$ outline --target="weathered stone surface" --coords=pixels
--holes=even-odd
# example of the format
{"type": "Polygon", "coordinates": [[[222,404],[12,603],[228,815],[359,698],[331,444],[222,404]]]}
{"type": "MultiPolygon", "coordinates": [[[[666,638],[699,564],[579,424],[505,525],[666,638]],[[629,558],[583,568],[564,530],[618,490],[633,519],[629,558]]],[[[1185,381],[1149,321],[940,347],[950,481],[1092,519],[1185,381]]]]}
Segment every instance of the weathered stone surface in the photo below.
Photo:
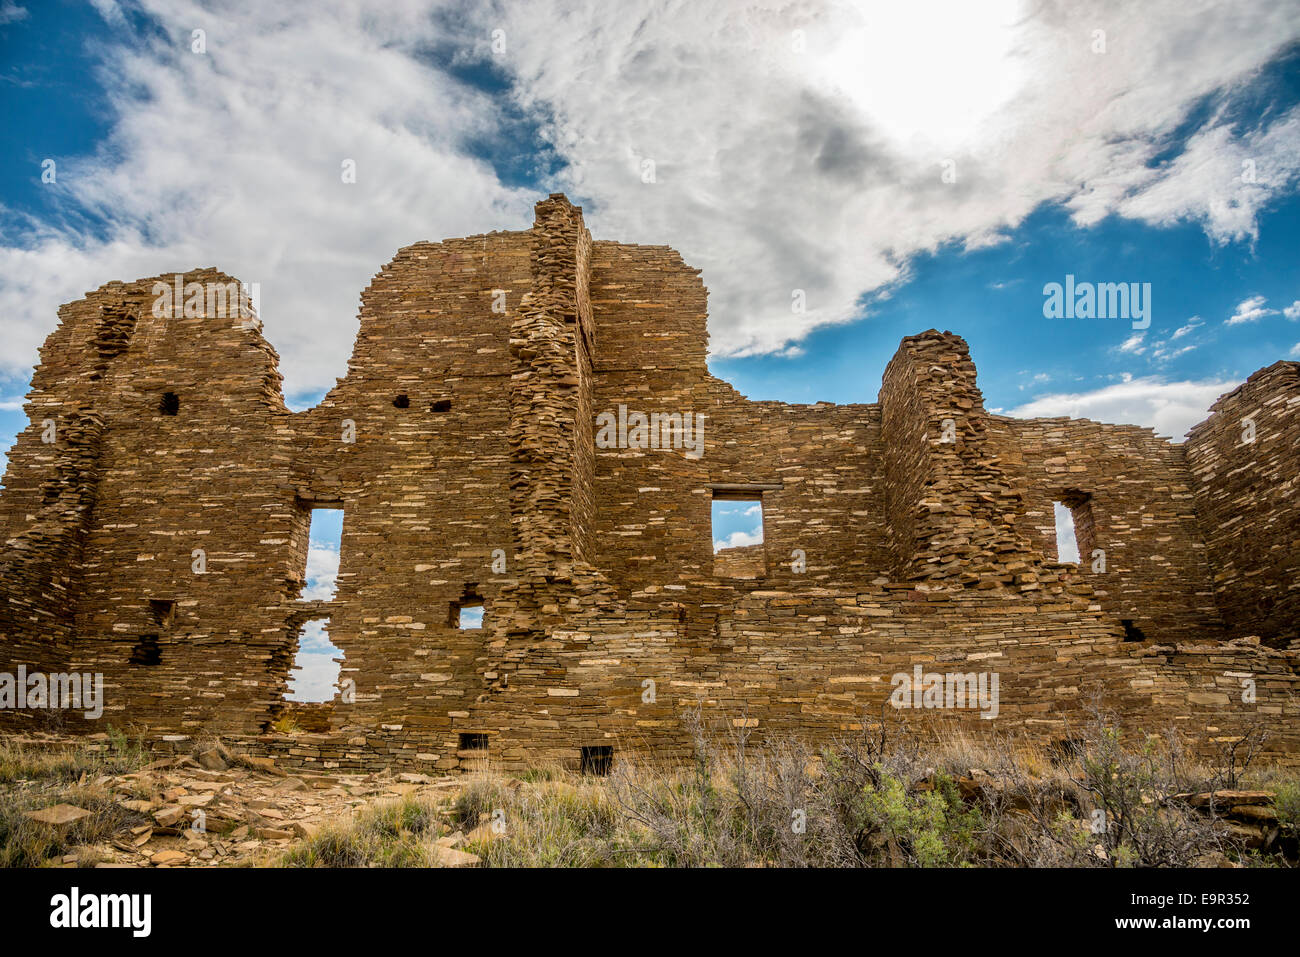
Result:
{"type": "Polygon", "coordinates": [[[91,816],[91,812],[69,804],[59,804],[37,810],[24,812],[24,816],[36,822],[59,828],[70,826],[78,821],[91,816]]]}
{"type": "MultiPolygon", "coordinates": [[[[294,414],[283,405],[276,355],[256,325],[207,308],[158,314],[153,279],[111,283],[60,309],[60,324],[45,343],[0,498],[0,646],[11,668],[103,673],[107,722],[148,728],[159,747],[181,751],[217,732],[241,754],[201,749],[197,762],[214,774],[239,764],[345,773],[400,766],[413,774],[554,762],[600,769],[610,748],[687,761],[694,746],[682,712],[695,708],[758,737],[794,734],[815,740],[857,729],[888,705],[895,675],[925,671],[999,675],[998,718],[955,707],[906,713],[915,723],[1059,740],[1085,719],[1094,700],[1118,712],[1133,733],[1178,726],[1203,752],[1263,725],[1265,761],[1300,755],[1299,557],[1300,363],[1277,362],[1223,398],[1183,446],[1141,428],[1067,419],[1014,419],[987,412],[965,341],[935,329],[905,338],[884,371],[877,401],[846,405],[752,402],[708,372],[705,286],[671,248],[591,240],[579,210],[558,194],[538,203],[534,228],[404,247],[365,289],[349,371],[315,408],[294,414]],[[283,700],[302,622],[327,615],[348,690],[326,704],[296,705],[283,700]],[[620,411],[704,418],[703,451],[597,443],[597,416],[620,411]],[[332,601],[302,601],[311,507],[344,509],[339,588],[332,601]],[[762,500],[764,542],[714,553],[710,502],[749,494],[762,500]],[[1083,562],[1056,560],[1052,501],[1073,509],[1083,562]],[[485,605],[483,629],[456,628],[461,604],[485,605]],[[286,715],[301,733],[271,730],[286,715]]],[[[183,282],[231,283],[217,270],[193,270],[183,282]]],[[[5,710],[0,721],[22,724],[32,714],[5,710]]]]}
{"type": "Polygon", "coordinates": [[[189,861],[189,856],[183,852],[178,850],[167,849],[157,852],[150,857],[150,861],[156,866],[175,866],[187,864],[189,861]]]}
{"type": "Polygon", "coordinates": [[[475,866],[480,862],[480,858],[474,854],[460,851],[452,848],[435,845],[433,849],[434,858],[440,867],[456,867],[475,866]]]}

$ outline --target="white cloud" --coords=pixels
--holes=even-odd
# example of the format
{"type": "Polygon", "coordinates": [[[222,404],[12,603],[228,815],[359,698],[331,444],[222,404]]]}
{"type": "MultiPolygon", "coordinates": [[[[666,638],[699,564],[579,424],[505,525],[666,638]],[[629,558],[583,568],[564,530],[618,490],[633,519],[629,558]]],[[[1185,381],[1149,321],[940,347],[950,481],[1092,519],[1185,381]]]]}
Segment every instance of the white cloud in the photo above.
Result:
{"type": "Polygon", "coordinates": [[[1300,357],[1300,343],[1297,343],[1290,351],[1290,355],[1293,357],[1300,357]]]}
{"type": "Polygon", "coordinates": [[[1140,332],[1132,335],[1117,347],[1118,351],[1125,353],[1136,354],[1142,354],[1146,348],[1142,345],[1145,339],[1145,332],[1140,332]]]}
{"type": "MultiPolygon", "coordinates": [[[[262,288],[264,331],[280,353],[288,393],[324,390],[343,370],[356,328],[356,296],[397,248],[416,241],[528,226],[535,194],[504,184],[477,149],[513,138],[497,102],[436,66],[428,51],[461,38],[515,80],[514,97],[566,166],[543,189],[563,188],[585,205],[597,237],[676,246],[710,286],[712,348],[723,355],[781,351],[815,327],[855,317],[859,301],[907,278],[909,257],[951,241],[972,249],[998,241],[1043,202],[1064,202],[1082,226],[1114,213],[1155,223],[1194,219],[1217,241],[1254,235],[1260,207],[1297,180],[1300,113],[1279,114],[1236,140],[1217,114],[1169,162],[1156,162],[1191,109],[1219,90],[1240,88],[1300,33],[1288,5],[1256,0],[1207,7],[1168,0],[1119,7],[1099,0],[1044,4],[937,2],[850,4],[789,0],[728,4],[536,0],[464,7],[407,0],[385,5],[382,16],[348,0],[314,3],[310,16],[285,16],[272,4],[234,0],[211,10],[188,0],[136,0],[166,38],[118,48],[126,30],[102,38],[112,135],[95,156],[59,158],[57,186],[71,215],[49,222],[12,221],[0,236],[0,374],[25,377],[61,303],[105,283],[212,264],[262,288]],[[78,206],[108,221],[103,235],[79,231],[78,206]],[[190,30],[206,29],[207,55],[189,52],[190,30]],[[340,163],[357,160],[357,184],[340,183],[340,163]],[[507,51],[494,58],[489,37],[504,29],[507,51]],[[793,289],[806,290],[807,312],[791,312],[793,289]],[[1092,52],[1093,30],[1106,29],[1107,51],[1092,52]],[[1240,181],[1245,158],[1256,161],[1255,183],[1240,181]],[[642,182],[644,160],[654,161],[655,183],[642,182]]],[[[119,4],[98,0],[105,20],[120,16],[119,4]]]]}
{"type": "Polygon", "coordinates": [[[307,580],[300,599],[304,601],[330,600],[334,597],[337,587],[337,577],[341,553],[336,549],[311,543],[308,550],[306,573],[307,580]]]}
{"type": "Polygon", "coordinates": [[[113,26],[121,26],[126,24],[126,19],[119,4],[113,0],[90,0],[91,4],[105,22],[113,26]]]}
{"type": "Polygon", "coordinates": [[[1300,174],[1300,108],[1296,108],[1265,128],[1236,139],[1229,122],[1202,130],[1190,137],[1183,152],[1166,168],[1133,175],[1142,186],[1116,203],[1118,214],[1157,225],[1169,225],[1181,220],[1199,221],[1214,241],[1253,240],[1258,236],[1257,221],[1260,211],[1276,191],[1291,188],[1300,174]]]}
{"type": "Polygon", "coordinates": [[[345,657],[342,650],[333,645],[328,636],[328,626],[326,621],[318,619],[305,622],[299,634],[299,646],[289,677],[288,699],[298,701],[327,701],[332,699],[342,666],[333,659],[345,657]]]}
{"type": "Polygon", "coordinates": [[[60,222],[9,221],[0,251],[0,373],[27,375],[43,338],[55,326],[57,306],[113,279],[131,279],[211,265],[261,287],[264,331],[280,353],[288,392],[321,391],[343,373],[356,330],[358,295],[398,248],[415,242],[530,225],[533,194],[503,186],[489,165],[472,155],[470,142],[498,136],[500,115],[492,100],[417,57],[422,44],[442,39],[423,3],[387,5],[381,17],[345,1],[314,5],[310,16],[286,16],[272,4],[232,3],[210,12],[184,0],[144,0],[171,40],[129,47],[108,46],[102,73],[114,114],[111,137],[96,156],[58,158],[58,180],[46,187],[108,219],[108,235],[92,237],[60,222]],[[207,54],[190,53],[190,31],[206,29],[207,54]],[[340,173],[345,158],[357,161],[357,183],[344,185],[340,173]]]}
{"type": "Polygon", "coordinates": [[[1198,348],[1198,344],[1191,344],[1174,349],[1169,349],[1167,343],[1159,343],[1152,349],[1151,358],[1160,363],[1167,363],[1198,348]]]}
{"type": "Polygon", "coordinates": [[[1233,325],[1256,321],[1264,317],[1277,314],[1278,310],[1264,307],[1267,299],[1263,296],[1255,296],[1247,299],[1238,304],[1232,316],[1225,321],[1225,325],[1233,325]]]}
{"type": "Polygon", "coordinates": [[[1172,344],[1195,332],[1204,325],[1204,321],[1198,316],[1192,316],[1185,325],[1179,327],[1166,338],[1157,340],[1151,344],[1149,359],[1159,364],[1163,365],[1198,348],[1205,342],[1190,341],[1176,348],[1172,344]]]}
{"type": "Polygon", "coordinates": [[[1296,300],[1290,305],[1283,309],[1283,313],[1286,318],[1292,320],[1300,319],[1300,300],[1296,300]]]}
{"type": "Polygon", "coordinates": [[[649,15],[629,16],[624,4],[591,1],[510,6],[501,22],[516,42],[503,62],[520,79],[520,102],[541,118],[568,165],[559,179],[572,194],[595,198],[590,218],[598,234],[674,246],[702,270],[710,291],[712,349],[725,355],[777,350],[812,327],[853,317],[860,296],[906,278],[908,257],[952,240],[971,248],[995,241],[1043,202],[1064,202],[1083,226],[1113,213],[1157,223],[1198,220],[1216,241],[1255,234],[1257,213],[1270,196],[1294,184],[1300,145],[1300,113],[1278,118],[1237,142],[1219,120],[1186,143],[1187,162],[1162,161],[1182,120],[1212,92],[1244,84],[1300,30],[1297,20],[1271,3],[1192,7],[1176,0],[1127,6],[1096,2],[1015,6],[933,2],[860,5],[799,3],[640,5],[649,15]],[[1244,151],[1257,160],[1256,183],[1242,184],[1238,157],[1244,151]],[[791,315],[790,290],[806,290],[808,312],[791,315]],[[529,40],[552,32],[556,21],[565,25],[559,46],[529,40]],[[1092,30],[1107,30],[1107,53],[1091,51],[1092,30]],[[655,183],[641,182],[641,161],[655,161],[655,183]],[[804,30],[806,52],[791,52],[794,29],[804,30]],[[957,182],[941,182],[944,160],[952,160],[957,182]]]}
{"type": "Polygon", "coordinates": [[[723,549],[741,547],[762,543],[763,539],[761,526],[750,531],[734,531],[724,539],[714,541],[714,551],[716,552],[723,549]]]}
{"type": "Polygon", "coordinates": [[[302,702],[323,702],[332,700],[341,667],[334,659],[338,655],[332,653],[300,653],[296,656],[293,668],[289,675],[289,690],[285,699],[302,702]]]}
{"type": "Polygon", "coordinates": [[[1010,415],[1017,417],[1048,417],[1067,416],[1111,423],[1140,425],[1152,428],[1159,434],[1181,441],[1189,429],[1206,418],[1210,407],[1217,398],[1237,386],[1238,382],[1230,380],[1196,382],[1188,381],[1167,382],[1155,376],[1137,377],[1125,376],[1122,381],[1092,391],[1042,396],[1011,410],[1010,415]]]}

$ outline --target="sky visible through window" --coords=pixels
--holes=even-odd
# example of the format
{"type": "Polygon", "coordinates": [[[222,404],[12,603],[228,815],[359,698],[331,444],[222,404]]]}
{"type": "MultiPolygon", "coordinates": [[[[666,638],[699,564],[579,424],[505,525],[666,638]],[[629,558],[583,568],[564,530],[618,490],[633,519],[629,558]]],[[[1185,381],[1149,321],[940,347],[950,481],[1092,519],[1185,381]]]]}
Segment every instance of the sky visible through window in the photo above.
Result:
{"type": "Polygon", "coordinates": [[[1060,502],[1053,502],[1054,511],[1058,560],[1062,562],[1080,562],[1072,511],[1060,502]]]}
{"type": "MultiPolygon", "coordinates": [[[[287,699],[297,701],[329,701],[333,696],[341,665],[333,659],[343,658],[343,652],[329,641],[328,621],[314,618],[305,624],[299,636],[299,647],[291,674],[287,699]]],[[[331,601],[336,593],[344,512],[340,509],[312,509],[306,581],[301,600],[331,601]]]]}
{"type": "Polygon", "coordinates": [[[761,543],[763,539],[761,501],[747,501],[714,500],[712,504],[712,524],[713,548],[715,552],[724,548],[738,547],[761,543]]]}

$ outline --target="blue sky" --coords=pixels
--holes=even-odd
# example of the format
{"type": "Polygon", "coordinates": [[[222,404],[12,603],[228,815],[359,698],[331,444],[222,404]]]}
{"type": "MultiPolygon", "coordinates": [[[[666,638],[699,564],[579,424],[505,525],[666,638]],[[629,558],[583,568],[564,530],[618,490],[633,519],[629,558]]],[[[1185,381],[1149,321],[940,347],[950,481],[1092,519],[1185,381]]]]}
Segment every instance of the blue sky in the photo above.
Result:
{"type": "Polygon", "coordinates": [[[757,400],[871,402],[899,338],[936,326],[968,339],[989,408],[1018,415],[1076,415],[1148,425],[1177,440],[1217,396],[1260,367],[1300,352],[1300,4],[1278,0],[1218,4],[1189,12],[1187,3],[832,3],[674,4],[669,2],[393,3],[380,18],[345,2],[322,2],[300,17],[252,1],[207,5],[178,0],[0,2],[0,163],[0,448],[13,443],[38,346],[55,324],[57,306],[105,282],[213,264],[260,286],[264,331],[280,353],[291,407],[308,407],[346,370],[360,290],[401,245],[530,224],[532,202],[558,189],[583,206],[595,237],[675,246],[710,288],[711,369],[757,400]],[[1070,275],[1081,281],[1151,284],[1151,327],[1139,333],[1124,319],[1045,319],[1043,286],[1070,275]],[[357,184],[339,182],[344,159],[357,162],[357,184]],[[42,163],[53,159],[57,182],[42,183],[42,163]]]}

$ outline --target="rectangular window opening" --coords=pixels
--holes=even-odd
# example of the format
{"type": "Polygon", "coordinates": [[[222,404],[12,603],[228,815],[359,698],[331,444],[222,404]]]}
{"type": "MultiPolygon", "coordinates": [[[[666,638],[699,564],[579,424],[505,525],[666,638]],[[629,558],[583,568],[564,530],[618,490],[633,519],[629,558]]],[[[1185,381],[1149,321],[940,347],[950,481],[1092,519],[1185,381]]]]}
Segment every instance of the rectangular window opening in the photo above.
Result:
{"type": "Polygon", "coordinates": [[[760,578],[766,575],[766,561],[762,498],[753,494],[722,493],[714,491],[711,514],[715,576],[737,578],[760,578]]]}
{"type": "Polygon", "coordinates": [[[482,601],[467,600],[452,605],[452,626],[461,630],[479,630],[484,627],[485,607],[482,601]]]}
{"type": "Polygon", "coordinates": [[[319,703],[332,701],[335,696],[345,653],[333,644],[329,637],[328,629],[330,618],[309,619],[301,626],[297,638],[297,648],[289,678],[289,685],[284,695],[285,700],[307,703],[319,703]]]}
{"type": "Polygon", "coordinates": [[[463,630],[479,630],[485,628],[485,602],[483,597],[477,590],[477,582],[467,582],[459,599],[451,603],[449,609],[449,624],[451,628],[463,630]]]}
{"type": "Polygon", "coordinates": [[[336,594],[341,552],[341,539],[344,517],[343,509],[339,507],[322,507],[310,506],[310,517],[306,563],[303,574],[304,586],[298,600],[303,601],[332,601],[336,594]]]}
{"type": "Polygon", "coordinates": [[[489,747],[488,735],[486,733],[468,732],[459,734],[459,751],[480,751],[484,752],[488,751],[489,747]]]}
{"type": "Polygon", "coordinates": [[[177,393],[171,392],[164,392],[160,399],[159,406],[159,412],[161,415],[174,416],[178,414],[180,401],[177,393]]]}
{"type": "Polygon", "coordinates": [[[611,772],[613,757],[613,746],[582,746],[581,751],[581,773],[600,776],[606,776],[611,772]]]}
{"type": "Polygon", "coordinates": [[[1097,557],[1095,553],[1095,529],[1091,494],[1077,489],[1065,489],[1053,503],[1056,531],[1058,562],[1074,562],[1090,568],[1097,557]]]}
{"type": "Polygon", "coordinates": [[[1057,556],[1058,562],[1068,562],[1079,563],[1080,557],[1074,520],[1071,510],[1061,502],[1055,500],[1053,504],[1055,523],[1055,533],[1057,556]]]}

